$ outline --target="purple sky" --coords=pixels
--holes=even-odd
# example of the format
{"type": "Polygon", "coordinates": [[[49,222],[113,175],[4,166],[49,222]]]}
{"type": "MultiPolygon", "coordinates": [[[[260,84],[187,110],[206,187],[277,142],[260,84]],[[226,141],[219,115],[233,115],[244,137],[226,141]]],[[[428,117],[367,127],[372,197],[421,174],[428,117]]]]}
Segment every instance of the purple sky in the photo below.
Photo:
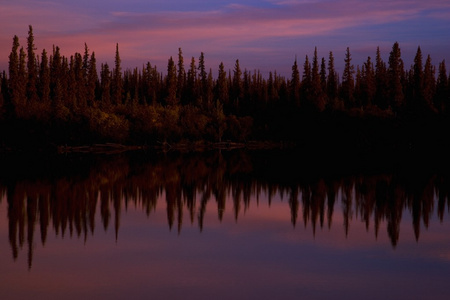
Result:
{"type": "Polygon", "coordinates": [[[18,35],[22,46],[26,47],[28,25],[32,25],[38,54],[45,48],[50,53],[53,44],[60,46],[63,55],[69,56],[76,52],[83,53],[85,41],[91,51],[95,51],[98,63],[114,63],[115,44],[118,43],[123,68],[139,67],[149,61],[165,72],[169,56],[177,57],[178,47],[182,48],[186,69],[192,56],[198,61],[199,53],[204,51],[207,67],[212,68],[215,77],[220,61],[224,62],[226,69],[233,69],[235,60],[239,58],[241,67],[251,70],[260,69],[265,76],[271,69],[289,77],[295,55],[302,66],[305,55],[312,56],[316,45],[320,57],[328,58],[329,51],[333,51],[336,66],[339,71],[343,65],[346,47],[350,47],[354,65],[361,65],[370,55],[373,59],[378,45],[386,62],[394,41],[399,41],[406,68],[411,65],[419,44],[424,55],[430,54],[435,66],[445,58],[450,68],[450,0],[382,0],[378,1],[348,0],[268,0],[264,1],[246,0],[241,1],[135,0],[16,0],[11,1],[0,1],[0,70],[7,70],[7,60],[11,49],[13,36],[18,35]]]}

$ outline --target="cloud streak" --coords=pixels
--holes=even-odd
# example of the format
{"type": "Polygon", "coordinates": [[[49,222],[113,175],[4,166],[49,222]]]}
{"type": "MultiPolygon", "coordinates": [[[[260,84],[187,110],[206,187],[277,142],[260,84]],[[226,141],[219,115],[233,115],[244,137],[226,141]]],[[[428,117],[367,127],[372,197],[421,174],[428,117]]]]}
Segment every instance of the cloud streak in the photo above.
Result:
{"type": "MultiPolygon", "coordinates": [[[[165,53],[166,58],[180,47],[193,53],[206,52],[218,57],[221,53],[225,56],[232,55],[246,56],[245,50],[260,49],[259,53],[288,52],[287,46],[303,48],[302,41],[313,39],[324,44],[338,35],[349,36],[356,32],[354,44],[360,43],[362,48],[369,38],[372,43],[375,36],[382,37],[387,25],[391,25],[394,32],[398,26],[407,26],[408,22],[426,22],[430,20],[442,22],[449,30],[450,2],[434,0],[424,2],[415,0],[379,1],[338,0],[320,1],[268,1],[263,6],[247,1],[245,5],[221,1],[221,5],[204,9],[197,5],[191,10],[179,10],[151,11],[149,6],[136,7],[143,4],[139,1],[131,2],[132,8],[125,10],[122,2],[117,0],[112,2],[110,9],[96,9],[83,11],[80,7],[69,11],[66,3],[58,4],[54,2],[41,2],[39,7],[33,7],[32,2],[19,1],[15,4],[0,4],[0,8],[5,12],[6,17],[2,18],[3,31],[1,36],[0,61],[3,65],[10,49],[11,39],[14,34],[26,32],[29,23],[35,28],[36,36],[48,49],[50,42],[66,47],[68,51],[80,51],[85,42],[103,58],[112,54],[116,41],[124,51],[122,55],[144,62],[155,57],[159,61],[165,53]],[[371,27],[371,36],[364,37],[360,30],[365,27],[371,27]],[[386,26],[382,30],[376,26],[386,26]]],[[[297,49],[292,49],[290,53],[295,53],[297,49]]],[[[338,46],[345,50],[345,45],[338,46]]],[[[315,45],[307,45],[311,49],[315,45]]]]}

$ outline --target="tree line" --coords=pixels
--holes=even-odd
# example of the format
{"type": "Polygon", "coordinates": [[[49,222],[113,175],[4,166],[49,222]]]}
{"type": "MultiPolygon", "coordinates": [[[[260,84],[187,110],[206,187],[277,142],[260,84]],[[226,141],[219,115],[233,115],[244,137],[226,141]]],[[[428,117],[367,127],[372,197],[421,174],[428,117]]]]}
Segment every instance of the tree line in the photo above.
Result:
{"type": "Polygon", "coordinates": [[[328,59],[318,57],[316,47],[312,58],[306,55],[302,68],[295,57],[290,78],[283,77],[274,70],[265,79],[259,70],[242,70],[237,59],[233,69],[227,70],[222,62],[216,74],[205,66],[205,57],[202,51],[197,61],[193,56],[187,65],[180,47],[177,60],[170,57],[164,73],[148,62],[140,68],[122,70],[118,43],[116,46],[114,66],[103,63],[98,67],[95,55],[85,43],[84,53],[76,53],[68,57],[61,55],[59,46],[54,46],[50,54],[44,49],[40,55],[36,54],[33,31],[30,24],[25,48],[20,45],[18,37],[14,36],[9,61],[8,72],[3,71],[0,76],[0,120],[3,127],[0,131],[4,144],[20,144],[26,141],[33,143],[78,144],[100,142],[116,142],[144,144],[190,140],[219,141],[223,140],[246,141],[250,139],[263,140],[301,140],[325,132],[335,124],[337,115],[341,120],[350,117],[392,120],[406,116],[425,118],[439,116],[439,120],[447,120],[450,113],[450,82],[444,59],[436,69],[429,55],[424,59],[419,46],[414,61],[408,70],[404,65],[399,44],[394,42],[387,62],[383,61],[379,47],[374,60],[370,56],[360,65],[353,65],[350,49],[346,49],[344,70],[341,77],[335,69],[333,52],[329,51],[328,59]],[[304,127],[318,131],[308,135],[304,127]],[[321,128],[319,124],[326,124],[326,128],[321,128]]]}

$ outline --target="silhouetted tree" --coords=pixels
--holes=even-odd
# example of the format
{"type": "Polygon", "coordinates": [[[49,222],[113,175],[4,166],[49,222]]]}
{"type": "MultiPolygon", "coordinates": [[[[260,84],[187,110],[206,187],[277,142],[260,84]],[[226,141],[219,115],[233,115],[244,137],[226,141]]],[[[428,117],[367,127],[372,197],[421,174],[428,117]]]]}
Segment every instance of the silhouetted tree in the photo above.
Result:
{"type": "Polygon", "coordinates": [[[388,102],[391,107],[396,111],[397,111],[401,108],[403,104],[404,98],[402,87],[401,77],[403,72],[401,57],[401,53],[400,48],[397,41],[393,46],[389,56],[388,77],[388,95],[389,99],[388,102]]]}
{"type": "Polygon", "coordinates": [[[329,55],[328,66],[327,88],[327,95],[331,102],[335,101],[337,97],[338,85],[338,77],[335,70],[333,53],[330,51],[329,55]]]}
{"type": "Polygon", "coordinates": [[[177,77],[175,65],[173,60],[171,56],[168,62],[167,72],[166,83],[166,96],[165,100],[168,106],[173,106],[178,104],[177,94],[177,77]]]}
{"type": "Polygon", "coordinates": [[[352,58],[350,52],[349,47],[347,47],[345,58],[344,62],[345,62],[342,78],[341,95],[347,107],[354,107],[355,103],[354,94],[353,96],[354,90],[354,74],[355,72],[353,64],[351,62],[352,58]]]}
{"type": "Polygon", "coordinates": [[[439,65],[439,72],[436,85],[435,105],[439,112],[446,112],[450,109],[450,105],[449,101],[450,101],[449,89],[447,72],[445,63],[444,59],[439,65]]]}
{"type": "Polygon", "coordinates": [[[386,66],[384,62],[381,57],[380,49],[377,47],[376,55],[375,72],[376,91],[375,100],[375,104],[382,109],[388,109],[387,96],[387,73],[386,66]]]}
{"type": "Polygon", "coordinates": [[[36,56],[34,52],[36,49],[34,43],[34,38],[32,26],[30,24],[28,33],[27,44],[27,70],[28,74],[27,87],[27,97],[28,101],[34,102],[38,100],[37,88],[38,76],[38,69],[36,63],[36,56]]]}
{"type": "Polygon", "coordinates": [[[115,63],[115,67],[113,70],[113,79],[111,83],[112,85],[112,92],[111,99],[112,103],[118,105],[118,104],[122,104],[123,85],[122,72],[121,65],[121,61],[119,53],[119,47],[117,42],[116,46],[115,63]]]}
{"type": "Polygon", "coordinates": [[[289,91],[290,89],[290,98],[292,102],[298,106],[300,105],[300,75],[297,63],[297,58],[295,58],[294,63],[292,67],[292,73],[291,77],[289,91]]]}

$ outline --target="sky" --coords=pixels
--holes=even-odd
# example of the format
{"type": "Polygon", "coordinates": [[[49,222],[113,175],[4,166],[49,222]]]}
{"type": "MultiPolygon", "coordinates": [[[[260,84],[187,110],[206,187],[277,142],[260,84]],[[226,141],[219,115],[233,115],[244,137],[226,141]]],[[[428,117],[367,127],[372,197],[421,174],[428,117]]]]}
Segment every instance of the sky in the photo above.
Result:
{"type": "Polygon", "coordinates": [[[29,0],[0,0],[0,70],[7,70],[9,54],[11,50],[13,36],[17,35],[21,44],[25,49],[29,24],[33,27],[37,55],[44,49],[49,53],[54,45],[59,46],[63,55],[69,57],[76,52],[83,53],[85,42],[91,52],[95,52],[98,65],[102,63],[114,64],[115,46],[118,42],[123,69],[140,67],[149,62],[165,73],[169,56],[177,58],[178,48],[182,49],[186,69],[192,57],[197,61],[203,51],[207,68],[211,68],[216,78],[220,62],[224,63],[226,69],[233,69],[237,58],[242,69],[252,70],[259,69],[266,77],[270,70],[289,77],[295,57],[302,67],[306,55],[312,57],[316,46],[319,58],[324,57],[328,60],[329,52],[333,52],[336,67],[338,71],[343,69],[346,48],[350,47],[353,65],[362,65],[368,56],[375,57],[376,48],[380,47],[382,57],[386,62],[395,41],[400,44],[403,61],[409,69],[419,45],[425,58],[429,53],[435,66],[445,59],[450,67],[450,1],[446,0],[280,0],[202,1],[196,0],[29,0]]]}

